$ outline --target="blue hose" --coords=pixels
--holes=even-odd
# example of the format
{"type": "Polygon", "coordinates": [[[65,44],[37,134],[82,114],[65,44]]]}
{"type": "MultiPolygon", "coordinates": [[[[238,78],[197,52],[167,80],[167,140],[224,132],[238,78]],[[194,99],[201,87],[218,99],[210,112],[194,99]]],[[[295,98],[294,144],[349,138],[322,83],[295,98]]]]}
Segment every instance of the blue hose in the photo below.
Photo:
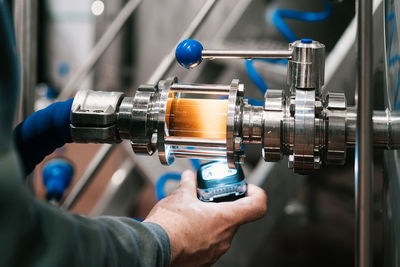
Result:
{"type": "Polygon", "coordinates": [[[387,15],[387,23],[388,23],[392,20],[393,20],[391,34],[390,33],[389,44],[389,52],[388,50],[389,57],[389,61],[391,57],[391,51],[393,40],[393,38],[395,27],[396,22],[394,13],[392,12],[387,15]]]}
{"type": "Polygon", "coordinates": [[[268,88],[268,86],[259,73],[258,73],[253,64],[253,60],[245,60],[245,68],[248,75],[252,81],[257,87],[263,95],[264,95],[266,91],[268,88]]]}
{"type": "Polygon", "coordinates": [[[396,85],[395,95],[394,96],[395,110],[399,110],[400,108],[400,100],[398,99],[399,97],[400,80],[400,71],[399,71],[397,84],[396,85]]]}
{"type": "Polygon", "coordinates": [[[264,101],[262,100],[258,100],[251,98],[246,97],[244,98],[248,99],[248,103],[251,105],[256,106],[262,106],[264,105],[264,101]]]}
{"type": "Polygon", "coordinates": [[[199,159],[190,159],[193,169],[196,170],[200,167],[201,163],[199,159]]]}
{"type": "Polygon", "coordinates": [[[285,18],[290,19],[308,22],[318,22],[322,21],[326,19],[331,15],[332,9],[332,3],[328,2],[329,1],[324,1],[324,9],[319,12],[309,12],[293,10],[283,9],[277,9],[273,14],[273,22],[276,27],[286,39],[289,42],[293,42],[298,39],[293,31],[287,25],[284,20],[285,18]]]}
{"type": "Polygon", "coordinates": [[[157,200],[160,200],[166,197],[166,195],[164,189],[166,183],[171,180],[180,181],[181,177],[181,173],[173,172],[167,172],[159,177],[158,181],[156,182],[155,189],[157,200]]]}

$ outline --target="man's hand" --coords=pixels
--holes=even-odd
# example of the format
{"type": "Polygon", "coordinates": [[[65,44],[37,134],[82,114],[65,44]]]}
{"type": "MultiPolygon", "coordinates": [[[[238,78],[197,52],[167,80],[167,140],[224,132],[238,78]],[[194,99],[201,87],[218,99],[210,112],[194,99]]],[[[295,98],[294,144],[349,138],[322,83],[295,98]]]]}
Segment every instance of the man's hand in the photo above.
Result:
{"type": "Polygon", "coordinates": [[[198,200],[196,190],[196,179],[194,173],[190,171],[185,171],[182,175],[180,186],[174,193],[162,200],[152,209],[145,222],[150,222],[157,223],[165,229],[170,239],[172,253],[171,262],[173,266],[196,266],[211,265],[229,249],[233,236],[240,225],[262,218],[265,214],[267,209],[267,200],[265,192],[255,185],[248,185],[247,196],[233,202],[209,203],[198,200]]]}

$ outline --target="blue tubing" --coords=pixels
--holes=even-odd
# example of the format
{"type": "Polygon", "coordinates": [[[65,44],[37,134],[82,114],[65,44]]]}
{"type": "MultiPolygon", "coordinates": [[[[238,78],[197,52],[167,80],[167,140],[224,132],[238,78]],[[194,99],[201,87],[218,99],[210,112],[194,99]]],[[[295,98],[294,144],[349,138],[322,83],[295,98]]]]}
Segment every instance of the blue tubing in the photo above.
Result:
{"type": "Polygon", "coordinates": [[[245,68],[248,75],[252,81],[257,87],[263,95],[264,95],[266,91],[268,88],[268,86],[259,73],[258,73],[253,64],[253,60],[245,60],[245,68]]]}
{"type": "Polygon", "coordinates": [[[289,42],[293,42],[297,40],[297,38],[293,31],[287,25],[284,20],[285,18],[308,22],[317,22],[322,21],[326,19],[331,15],[332,9],[332,3],[328,2],[329,1],[324,1],[324,9],[319,12],[309,12],[293,10],[283,9],[278,9],[274,12],[273,17],[273,22],[276,27],[287,40],[289,42]]]}
{"type": "Polygon", "coordinates": [[[199,159],[190,159],[193,169],[196,170],[200,167],[201,163],[199,159]]]}
{"type": "Polygon", "coordinates": [[[248,99],[248,103],[251,105],[258,106],[262,106],[264,105],[264,101],[262,100],[258,100],[251,98],[246,97],[244,98],[248,99]]]}
{"type": "MultiPolygon", "coordinates": [[[[396,22],[396,18],[393,12],[388,14],[386,19],[388,23],[392,20],[392,26],[391,33],[389,39],[389,49],[388,53],[389,61],[389,67],[393,66],[396,63],[400,65],[400,55],[396,54],[392,56],[391,55],[392,46],[394,33],[396,22]]],[[[399,97],[400,87],[400,67],[399,65],[398,79],[396,85],[394,97],[394,109],[399,111],[400,107],[400,101],[399,97]]]]}
{"type": "Polygon", "coordinates": [[[155,191],[157,199],[158,200],[160,200],[166,197],[166,195],[164,189],[166,182],[170,180],[180,181],[181,177],[181,173],[173,172],[168,172],[160,176],[155,186],[155,191]]]}
{"type": "MultiPolygon", "coordinates": [[[[255,60],[272,63],[277,64],[283,64],[283,65],[287,64],[287,59],[254,59],[252,60],[245,60],[245,68],[248,75],[252,81],[257,87],[263,95],[264,95],[267,90],[269,87],[268,86],[260,74],[258,73],[253,64],[253,61],[255,60]]],[[[263,106],[264,102],[264,101],[260,100],[256,100],[251,98],[248,98],[249,102],[249,104],[259,106],[263,106]]]]}

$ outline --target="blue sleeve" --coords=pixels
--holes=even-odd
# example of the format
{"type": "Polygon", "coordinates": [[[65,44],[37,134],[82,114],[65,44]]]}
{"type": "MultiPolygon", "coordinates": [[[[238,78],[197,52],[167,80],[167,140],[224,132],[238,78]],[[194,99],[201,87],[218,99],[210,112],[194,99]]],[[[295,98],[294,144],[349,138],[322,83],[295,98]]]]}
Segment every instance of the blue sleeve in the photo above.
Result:
{"type": "Polygon", "coordinates": [[[35,166],[43,160],[46,156],[50,154],[56,149],[62,146],[66,143],[71,143],[72,141],[70,130],[70,112],[73,100],[74,99],[70,99],[63,102],[57,102],[42,110],[40,110],[34,113],[16,127],[14,131],[15,144],[23,166],[25,175],[31,173],[35,166]]]}

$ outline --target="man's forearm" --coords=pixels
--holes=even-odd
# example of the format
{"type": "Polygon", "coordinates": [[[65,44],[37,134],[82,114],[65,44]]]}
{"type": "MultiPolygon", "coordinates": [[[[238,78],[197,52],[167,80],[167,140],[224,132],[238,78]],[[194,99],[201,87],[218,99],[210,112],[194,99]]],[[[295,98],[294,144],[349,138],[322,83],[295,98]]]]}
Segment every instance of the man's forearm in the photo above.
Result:
{"type": "Polygon", "coordinates": [[[17,163],[16,152],[11,151],[0,155],[0,211],[2,215],[0,219],[0,247],[1,253],[0,266],[97,266],[168,266],[170,261],[170,246],[168,236],[164,230],[158,225],[149,223],[141,223],[128,218],[102,217],[94,219],[68,213],[35,199],[26,192],[21,183],[21,172],[17,163]]]}

